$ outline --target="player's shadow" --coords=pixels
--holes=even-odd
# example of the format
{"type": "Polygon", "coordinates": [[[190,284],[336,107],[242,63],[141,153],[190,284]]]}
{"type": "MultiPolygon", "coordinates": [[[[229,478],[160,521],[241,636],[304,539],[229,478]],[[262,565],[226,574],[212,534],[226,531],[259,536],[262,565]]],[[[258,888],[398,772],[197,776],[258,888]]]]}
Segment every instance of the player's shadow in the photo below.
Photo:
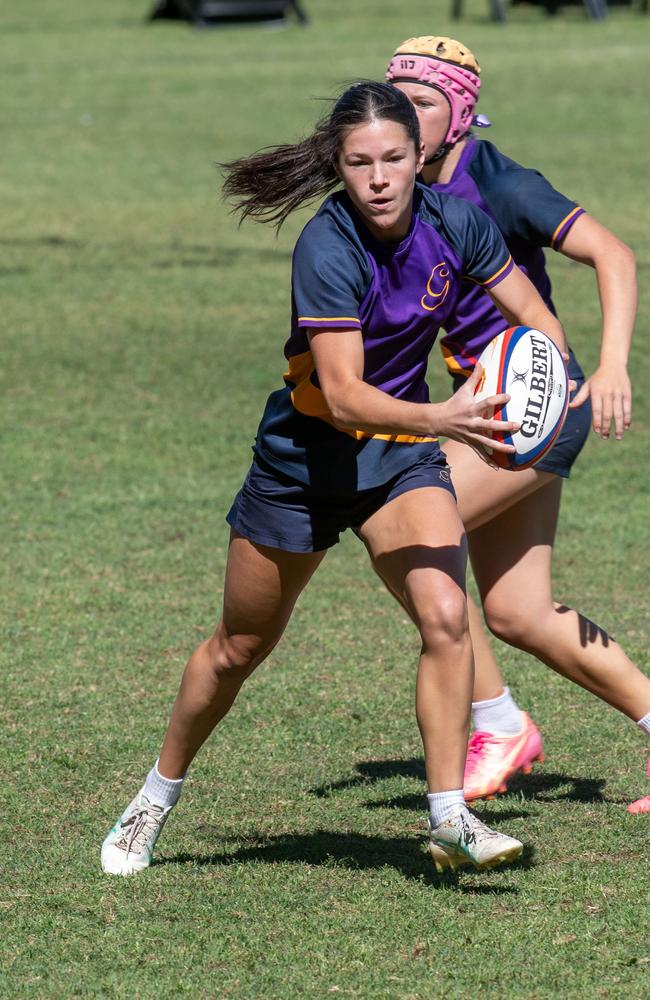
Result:
{"type": "MultiPolygon", "coordinates": [[[[317,830],[311,833],[252,837],[254,844],[233,850],[201,855],[185,853],[155,859],[153,865],[185,864],[221,867],[248,863],[283,864],[299,864],[308,866],[363,871],[384,869],[389,867],[399,871],[404,878],[436,888],[454,888],[467,895],[516,895],[519,891],[511,885],[483,884],[468,880],[460,873],[447,872],[438,875],[430,858],[420,847],[421,839],[416,836],[394,837],[317,830]]],[[[503,872],[526,870],[534,866],[534,849],[527,846],[519,860],[503,872]]],[[[460,872],[472,872],[468,867],[460,872]]]]}
{"type": "MultiPolygon", "coordinates": [[[[560,772],[542,772],[526,775],[518,774],[508,782],[508,796],[499,796],[499,802],[507,802],[514,794],[522,801],[542,801],[549,802],[565,800],[582,803],[608,802],[621,805],[623,801],[606,797],[603,792],[606,781],[599,778],[585,778],[560,772]]],[[[357,776],[336,782],[327,783],[312,789],[312,793],[318,797],[329,797],[338,791],[365,786],[369,788],[384,780],[399,777],[413,778],[424,784],[425,772],[422,758],[363,761],[356,763],[357,776]]],[[[408,794],[365,803],[368,809],[397,808],[421,811],[423,807],[423,794],[408,794]]],[[[502,819],[525,818],[529,813],[520,809],[489,812],[489,822],[497,824],[502,819]]],[[[482,808],[471,808],[483,819],[482,808]]]]}
{"type": "MultiPolygon", "coordinates": [[[[383,799],[367,801],[363,804],[364,808],[371,810],[392,809],[402,809],[422,814],[426,807],[426,802],[423,794],[410,794],[383,799]]],[[[491,827],[498,827],[500,823],[516,819],[524,819],[530,817],[530,812],[520,806],[513,808],[499,808],[498,812],[483,808],[482,804],[473,802],[471,806],[472,812],[491,827]]]]}
{"type": "Polygon", "coordinates": [[[580,777],[559,772],[541,772],[528,775],[519,774],[510,779],[508,786],[508,793],[517,795],[522,799],[544,802],[569,801],[588,804],[598,803],[625,804],[625,800],[604,795],[605,779],[580,777]]]}

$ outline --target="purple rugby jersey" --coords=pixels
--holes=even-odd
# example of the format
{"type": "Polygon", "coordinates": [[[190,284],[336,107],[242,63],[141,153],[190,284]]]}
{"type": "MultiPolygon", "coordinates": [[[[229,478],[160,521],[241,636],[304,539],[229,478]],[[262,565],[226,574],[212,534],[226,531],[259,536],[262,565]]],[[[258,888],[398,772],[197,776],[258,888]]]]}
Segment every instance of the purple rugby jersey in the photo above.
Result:
{"type": "Polygon", "coordinates": [[[329,197],[301,234],[293,255],[291,334],[284,348],[288,364],[284,388],[271,394],[258,430],[255,451],[264,461],[302,482],[331,493],[367,489],[386,482],[423,456],[438,451],[437,439],[404,435],[382,435],[336,429],[317,379],[306,331],[321,329],[362,330],[365,358],[364,381],[394,397],[414,402],[427,402],[430,394],[425,380],[428,358],[440,327],[450,318],[463,283],[468,280],[488,289],[504,279],[514,265],[500,233],[484,213],[471,204],[418,186],[415,191],[413,216],[409,232],[401,242],[388,244],[375,240],[356,213],[347,195],[341,191],[329,197]]]}
{"type": "MultiPolygon", "coordinates": [[[[555,314],[551,293],[551,283],[545,268],[544,247],[558,248],[571,227],[584,210],[555,190],[538,171],[524,168],[500,152],[492,143],[469,136],[453,175],[448,183],[431,185],[430,190],[461,198],[480,207],[499,227],[514,261],[533,283],[551,311],[555,314]]],[[[480,354],[489,341],[508,325],[489,297],[476,285],[464,284],[454,310],[444,321],[445,336],[440,341],[442,353],[451,374],[469,376],[480,354]]]]}

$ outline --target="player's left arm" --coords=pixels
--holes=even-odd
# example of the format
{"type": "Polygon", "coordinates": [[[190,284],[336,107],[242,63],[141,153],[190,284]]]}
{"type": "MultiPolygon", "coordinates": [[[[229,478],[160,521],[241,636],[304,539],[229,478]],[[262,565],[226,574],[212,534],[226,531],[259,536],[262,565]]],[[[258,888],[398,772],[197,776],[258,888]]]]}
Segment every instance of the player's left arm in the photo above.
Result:
{"type": "Polygon", "coordinates": [[[591,395],[594,430],[605,439],[609,438],[612,421],[616,439],[620,440],[631,424],[632,394],[627,365],[637,306],[637,289],[635,257],[631,249],[592,217],[582,214],[573,224],[557,249],[572,260],[589,265],[595,269],[602,315],[602,331],[599,367],[587,380],[570,405],[574,407],[581,405],[591,395]]]}

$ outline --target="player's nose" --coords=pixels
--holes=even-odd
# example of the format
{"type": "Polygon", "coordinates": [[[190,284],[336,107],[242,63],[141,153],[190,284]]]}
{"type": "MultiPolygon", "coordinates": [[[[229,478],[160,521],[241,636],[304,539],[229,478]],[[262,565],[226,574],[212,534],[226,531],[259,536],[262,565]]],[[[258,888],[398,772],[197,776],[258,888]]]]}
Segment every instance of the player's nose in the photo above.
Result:
{"type": "Polygon", "coordinates": [[[370,182],[373,187],[378,188],[384,187],[386,185],[387,181],[385,166],[381,160],[372,164],[370,176],[370,182]]]}

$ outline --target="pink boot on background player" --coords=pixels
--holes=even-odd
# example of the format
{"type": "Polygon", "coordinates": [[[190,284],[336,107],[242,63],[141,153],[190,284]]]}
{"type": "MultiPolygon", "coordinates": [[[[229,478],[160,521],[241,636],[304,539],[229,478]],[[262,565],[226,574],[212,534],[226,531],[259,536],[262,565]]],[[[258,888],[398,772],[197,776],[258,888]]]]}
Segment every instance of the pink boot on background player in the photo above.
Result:
{"type": "Polygon", "coordinates": [[[466,801],[482,798],[491,798],[499,792],[507,792],[507,781],[518,772],[529,774],[535,761],[544,762],[543,745],[540,732],[530,718],[525,712],[521,712],[522,728],[520,733],[509,736],[497,736],[490,733],[478,731],[474,732],[469,740],[464,780],[464,793],[466,801]]]}
{"type": "MultiPolygon", "coordinates": [[[[633,814],[650,813],[650,795],[645,796],[645,797],[635,801],[627,807],[628,811],[633,814]]],[[[650,760],[649,758],[647,772],[650,779],[650,760]]]]}

